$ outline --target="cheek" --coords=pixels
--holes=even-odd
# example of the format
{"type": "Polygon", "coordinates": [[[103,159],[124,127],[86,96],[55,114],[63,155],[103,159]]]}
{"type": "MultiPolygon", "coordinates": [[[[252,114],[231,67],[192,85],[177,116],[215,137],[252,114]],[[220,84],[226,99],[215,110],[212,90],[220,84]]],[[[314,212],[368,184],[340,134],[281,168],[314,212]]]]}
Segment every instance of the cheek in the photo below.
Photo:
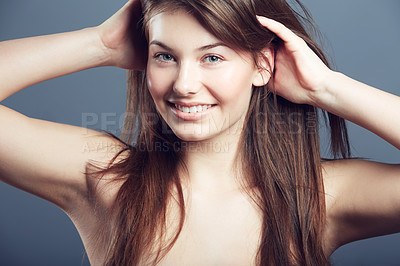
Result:
{"type": "Polygon", "coordinates": [[[205,79],[209,88],[212,89],[212,93],[221,103],[223,102],[227,104],[231,103],[236,104],[241,101],[247,99],[251,92],[252,88],[252,74],[246,69],[234,67],[230,68],[225,68],[220,71],[215,71],[206,75],[205,79]]]}
{"type": "Polygon", "coordinates": [[[151,94],[155,100],[163,98],[172,86],[172,78],[171,80],[172,74],[170,73],[166,73],[169,71],[165,71],[165,69],[156,68],[149,66],[147,68],[146,80],[148,88],[151,94]]]}

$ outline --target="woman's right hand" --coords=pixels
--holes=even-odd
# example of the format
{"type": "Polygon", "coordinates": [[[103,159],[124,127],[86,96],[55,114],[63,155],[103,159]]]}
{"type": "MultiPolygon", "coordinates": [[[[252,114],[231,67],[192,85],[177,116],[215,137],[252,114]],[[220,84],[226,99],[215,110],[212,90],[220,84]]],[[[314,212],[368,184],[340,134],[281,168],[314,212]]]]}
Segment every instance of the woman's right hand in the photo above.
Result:
{"type": "Polygon", "coordinates": [[[147,51],[146,42],[140,28],[138,28],[138,23],[141,18],[142,13],[140,0],[129,0],[120,10],[102,24],[95,28],[98,32],[104,49],[108,57],[107,65],[128,69],[133,69],[140,70],[144,69],[146,63],[147,51]]]}

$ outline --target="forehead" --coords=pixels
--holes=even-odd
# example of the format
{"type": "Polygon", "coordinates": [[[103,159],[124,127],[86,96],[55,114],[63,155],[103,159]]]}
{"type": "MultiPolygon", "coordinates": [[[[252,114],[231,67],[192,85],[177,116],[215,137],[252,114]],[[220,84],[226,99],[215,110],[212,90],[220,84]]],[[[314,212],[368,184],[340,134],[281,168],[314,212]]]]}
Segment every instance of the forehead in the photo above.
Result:
{"type": "Polygon", "coordinates": [[[178,43],[183,41],[186,43],[200,45],[212,42],[221,42],[217,38],[201,25],[195,17],[184,10],[180,10],[173,12],[163,12],[156,15],[151,18],[148,25],[149,43],[154,40],[166,42],[178,43]]]}

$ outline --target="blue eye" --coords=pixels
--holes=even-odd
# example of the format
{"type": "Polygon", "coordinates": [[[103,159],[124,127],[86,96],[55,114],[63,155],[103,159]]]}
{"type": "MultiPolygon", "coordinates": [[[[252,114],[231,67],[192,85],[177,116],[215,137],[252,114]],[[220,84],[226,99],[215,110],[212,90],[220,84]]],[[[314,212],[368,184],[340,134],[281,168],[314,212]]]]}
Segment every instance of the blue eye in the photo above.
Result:
{"type": "Polygon", "coordinates": [[[207,63],[211,63],[214,64],[220,62],[222,59],[220,57],[213,55],[205,57],[204,61],[207,63]]]}
{"type": "Polygon", "coordinates": [[[174,59],[171,55],[167,54],[158,54],[154,56],[156,57],[155,58],[161,61],[167,61],[165,62],[174,61],[174,59]]]}

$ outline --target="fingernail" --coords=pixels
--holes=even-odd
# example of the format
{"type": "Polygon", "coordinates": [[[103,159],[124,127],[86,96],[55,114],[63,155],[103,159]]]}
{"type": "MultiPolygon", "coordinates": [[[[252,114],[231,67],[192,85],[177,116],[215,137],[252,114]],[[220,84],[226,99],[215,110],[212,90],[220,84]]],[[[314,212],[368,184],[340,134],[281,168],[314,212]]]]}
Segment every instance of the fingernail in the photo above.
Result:
{"type": "Polygon", "coordinates": [[[256,18],[259,20],[271,20],[269,18],[264,16],[256,15],[256,18]]]}

